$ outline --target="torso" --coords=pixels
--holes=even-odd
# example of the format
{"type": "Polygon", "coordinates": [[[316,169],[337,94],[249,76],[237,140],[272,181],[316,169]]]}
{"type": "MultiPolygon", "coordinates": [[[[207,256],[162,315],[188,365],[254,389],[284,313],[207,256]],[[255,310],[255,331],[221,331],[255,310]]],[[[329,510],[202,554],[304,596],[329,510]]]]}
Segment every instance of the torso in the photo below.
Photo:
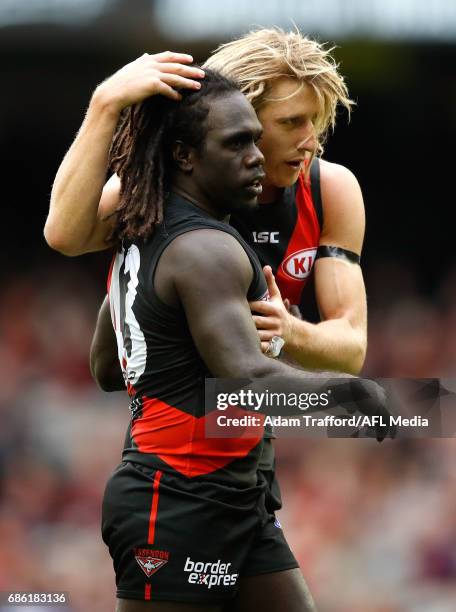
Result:
{"type": "Polygon", "coordinates": [[[294,185],[284,190],[280,200],[269,204],[261,204],[258,209],[244,214],[232,215],[230,222],[255,251],[263,265],[270,265],[272,269],[283,298],[288,298],[292,304],[298,305],[305,319],[312,322],[317,322],[319,318],[314,292],[313,266],[320,239],[322,224],[322,212],[319,176],[319,159],[314,159],[310,172],[310,182],[302,174],[294,185]]]}
{"type": "Polygon", "coordinates": [[[201,358],[193,341],[182,306],[172,307],[159,300],[154,287],[154,275],[158,260],[167,247],[177,236],[196,229],[211,228],[230,233],[241,243],[250,259],[254,274],[247,296],[249,300],[263,298],[267,290],[260,263],[253,252],[233,228],[208,216],[198,208],[180,197],[172,195],[166,204],[164,221],[148,242],[129,243],[115,256],[108,281],[108,289],[113,323],[117,338],[118,354],[131,399],[132,420],[127,434],[123,458],[158,469],[178,472],[187,477],[203,477],[240,486],[249,486],[255,482],[256,467],[261,449],[261,439],[211,439],[205,437],[204,382],[211,375],[201,358]]]}

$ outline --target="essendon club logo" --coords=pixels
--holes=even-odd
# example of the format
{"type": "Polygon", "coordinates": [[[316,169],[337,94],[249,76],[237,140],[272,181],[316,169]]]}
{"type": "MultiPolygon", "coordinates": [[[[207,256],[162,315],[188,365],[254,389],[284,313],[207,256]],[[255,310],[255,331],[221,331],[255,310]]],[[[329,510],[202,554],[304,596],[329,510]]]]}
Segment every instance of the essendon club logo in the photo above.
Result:
{"type": "Polygon", "coordinates": [[[288,256],[282,264],[282,271],[289,277],[300,280],[306,278],[310,275],[315,259],[317,251],[316,247],[298,251],[288,256]]]}
{"type": "Polygon", "coordinates": [[[136,561],[148,578],[151,576],[167,563],[169,559],[169,552],[156,550],[144,549],[135,549],[134,552],[136,561]]]}

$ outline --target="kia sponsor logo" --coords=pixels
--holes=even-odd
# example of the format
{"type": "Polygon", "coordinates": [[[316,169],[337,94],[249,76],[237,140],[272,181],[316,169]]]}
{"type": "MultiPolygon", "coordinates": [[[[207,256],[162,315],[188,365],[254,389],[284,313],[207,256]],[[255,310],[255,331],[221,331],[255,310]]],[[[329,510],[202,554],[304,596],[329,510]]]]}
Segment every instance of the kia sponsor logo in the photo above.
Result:
{"type": "Polygon", "coordinates": [[[282,269],[285,274],[291,278],[300,280],[309,276],[312,270],[317,251],[316,247],[298,251],[288,256],[282,264],[282,269]]]}

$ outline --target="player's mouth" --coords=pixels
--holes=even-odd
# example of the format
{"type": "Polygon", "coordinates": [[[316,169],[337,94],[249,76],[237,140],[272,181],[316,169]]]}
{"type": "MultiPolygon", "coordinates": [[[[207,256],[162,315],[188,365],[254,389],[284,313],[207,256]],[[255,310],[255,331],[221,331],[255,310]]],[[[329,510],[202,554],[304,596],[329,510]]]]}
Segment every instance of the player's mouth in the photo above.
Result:
{"type": "Polygon", "coordinates": [[[259,196],[262,192],[262,188],[261,179],[264,178],[265,174],[261,173],[256,176],[253,180],[248,183],[245,184],[245,189],[254,196],[259,196]]]}
{"type": "Polygon", "coordinates": [[[296,170],[300,169],[304,160],[302,159],[298,159],[300,160],[295,160],[287,161],[286,164],[295,170],[296,170]]]}
{"type": "Polygon", "coordinates": [[[255,196],[257,196],[261,195],[262,191],[262,186],[260,181],[256,180],[251,183],[247,184],[245,188],[248,192],[255,196]]]}

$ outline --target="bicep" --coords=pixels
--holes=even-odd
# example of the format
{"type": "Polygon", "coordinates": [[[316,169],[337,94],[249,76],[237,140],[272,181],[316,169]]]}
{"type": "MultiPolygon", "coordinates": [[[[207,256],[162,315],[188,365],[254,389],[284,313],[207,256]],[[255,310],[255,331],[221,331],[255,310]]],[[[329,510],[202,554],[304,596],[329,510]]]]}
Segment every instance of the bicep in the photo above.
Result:
{"type": "Polygon", "coordinates": [[[114,173],[104,186],[101,196],[96,217],[94,226],[86,245],[85,251],[88,252],[104,250],[110,247],[107,239],[113,229],[115,221],[114,213],[118,206],[120,201],[120,178],[114,173]]]}
{"type": "MultiPolygon", "coordinates": [[[[342,248],[360,255],[364,239],[365,225],[365,215],[363,197],[356,177],[345,167],[326,162],[321,162],[321,186],[324,220],[324,225],[320,240],[320,245],[334,246],[342,248]]],[[[358,264],[352,263],[336,257],[322,257],[315,262],[315,284],[317,301],[322,320],[346,318],[352,326],[364,331],[366,327],[367,311],[365,289],[361,268],[358,264]]]]}
{"type": "Polygon", "coordinates": [[[323,210],[323,226],[320,239],[320,245],[335,246],[352,251],[360,255],[363,244],[365,229],[365,212],[362,192],[356,177],[345,167],[321,161],[321,190],[323,210]]]}
{"type": "Polygon", "coordinates": [[[210,371],[217,377],[230,377],[235,378],[244,376],[250,369],[253,358],[261,354],[259,338],[254,325],[246,298],[227,292],[216,297],[201,293],[198,298],[186,300],[185,307],[191,333],[200,354],[210,371]]]}
{"type": "Polygon", "coordinates": [[[189,252],[186,259],[192,258],[192,270],[184,274],[177,275],[175,285],[178,296],[183,306],[194,342],[203,360],[213,375],[219,377],[242,377],[251,372],[257,361],[263,359],[260,344],[247,299],[247,291],[253,275],[250,261],[241,246],[233,237],[216,232],[216,237],[205,236],[205,240],[195,243],[195,248],[199,253],[189,252]]]}
{"type": "Polygon", "coordinates": [[[120,389],[124,388],[123,378],[118,360],[117,349],[117,343],[114,330],[112,324],[108,296],[106,296],[100,308],[90,350],[90,368],[93,377],[103,390],[109,390],[120,389]]]}

